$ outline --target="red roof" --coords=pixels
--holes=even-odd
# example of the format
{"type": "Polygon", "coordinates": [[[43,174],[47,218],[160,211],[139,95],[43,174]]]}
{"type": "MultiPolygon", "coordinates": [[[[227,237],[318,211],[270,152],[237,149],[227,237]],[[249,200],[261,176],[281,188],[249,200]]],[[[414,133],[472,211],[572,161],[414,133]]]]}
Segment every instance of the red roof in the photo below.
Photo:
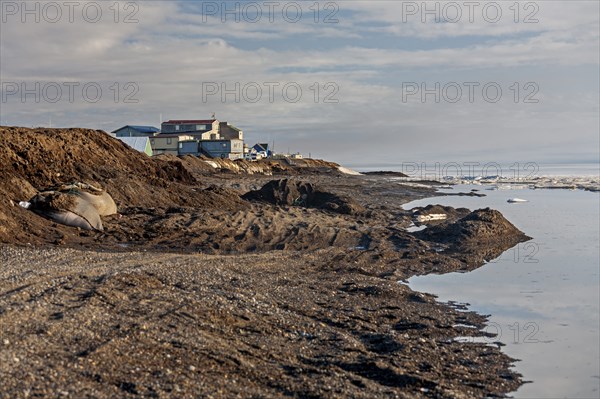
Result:
{"type": "Polygon", "coordinates": [[[166,122],[162,122],[164,123],[171,124],[210,124],[214,123],[217,119],[212,119],[210,120],[170,120],[166,122]]]}

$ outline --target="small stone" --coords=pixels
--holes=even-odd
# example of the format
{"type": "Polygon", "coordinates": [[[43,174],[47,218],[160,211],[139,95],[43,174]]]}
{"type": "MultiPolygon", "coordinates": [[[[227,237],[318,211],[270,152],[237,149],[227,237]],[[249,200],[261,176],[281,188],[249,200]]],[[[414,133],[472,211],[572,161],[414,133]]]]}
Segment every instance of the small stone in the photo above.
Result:
{"type": "Polygon", "coordinates": [[[189,368],[190,371],[195,371],[196,369],[196,367],[192,365],[190,365],[189,368]]]}
{"type": "Polygon", "coordinates": [[[11,342],[7,339],[4,339],[3,342],[4,345],[9,345],[10,343],[11,342]]]}

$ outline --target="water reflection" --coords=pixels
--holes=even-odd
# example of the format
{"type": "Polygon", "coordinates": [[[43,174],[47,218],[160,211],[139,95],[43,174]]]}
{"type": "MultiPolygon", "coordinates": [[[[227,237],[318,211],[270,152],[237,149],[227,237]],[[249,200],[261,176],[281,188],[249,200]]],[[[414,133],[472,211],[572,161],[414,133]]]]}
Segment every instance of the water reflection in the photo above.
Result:
{"type": "MultiPolygon", "coordinates": [[[[505,217],[533,239],[504,252],[500,257],[473,272],[411,278],[409,282],[413,289],[437,294],[441,301],[458,301],[471,303],[470,308],[484,314],[491,314],[489,332],[498,334],[491,341],[500,341],[507,345],[503,349],[507,354],[522,361],[516,363],[516,369],[524,375],[524,380],[534,380],[513,394],[519,398],[574,397],[600,397],[600,299],[599,262],[600,194],[581,191],[523,189],[518,192],[518,197],[528,199],[527,203],[509,204],[506,200],[514,196],[509,190],[485,191],[488,197],[441,197],[409,203],[404,208],[437,204],[474,209],[488,207],[500,210],[505,217]]],[[[455,191],[469,191],[471,186],[455,187],[455,191]]]]}

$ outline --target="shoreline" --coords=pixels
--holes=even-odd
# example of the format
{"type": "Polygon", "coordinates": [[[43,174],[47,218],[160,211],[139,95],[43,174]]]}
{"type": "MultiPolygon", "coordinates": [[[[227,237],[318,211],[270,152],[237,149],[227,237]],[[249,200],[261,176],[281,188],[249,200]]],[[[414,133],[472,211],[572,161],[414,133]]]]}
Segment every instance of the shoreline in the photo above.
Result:
{"type": "MultiPolygon", "coordinates": [[[[6,265],[20,259],[11,272],[2,271],[0,324],[10,333],[1,337],[11,343],[2,348],[7,361],[0,371],[9,393],[19,398],[29,385],[32,393],[55,394],[59,388],[75,396],[91,392],[100,397],[164,392],[170,385],[183,396],[192,392],[227,396],[252,392],[265,396],[278,396],[287,391],[302,395],[348,396],[465,397],[499,396],[515,390],[521,383],[520,376],[509,368],[512,362],[497,346],[454,342],[455,336],[481,336],[486,318],[473,312],[460,312],[396,281],[437,269],[433,265],[410,272],[380,261],[373,250],[341,251],[332,247],[309,253],[305,251],[270,251],[256,254],[218,255],[121,251],[108,248],[98,252],[49,246],[28,248],[0,246],[0,256],[6,265]],[[122,368],[100,367],[99,361],[121,362],[124,345],[133,349],[131,363],[143,371],[130,375],[122,368]],[[29,369],[44,369],[55,363],[61,363],[50,387],[41,376],[22,379],[29,369]],[[172,312],[179,304],[184,306],[169,317],[173,332],[165,332],[158,321],[148,321],[148,315],[172,312]],[[259,295],[257,310],[267,306],[269,315],[291,320],[282,326],[246,308],[259,295]],[[187,351],[165,344],[166,335],[183,329],[188,331],[180,343],[187,351]],[[209,367],[197,362],[200,353],[220,364],[209,376],[203,374],[209,367]],[[160,345],[161,359],[173,356],[174,364],[143,360],[160,345]],[[57,339],[67,341],[58,351],[43,349],[40,344],[57,339]],[[203,305],[199,292],[226,302],[215,306],[203,305]],[[209,331],[219,331],[199,349],[194,343],[209,331]],[[220,342],[225,336],[228,343],[215,352],[205,348],[213,340],[220,342]],[[83,380],[79,386],[68,387],[61,378],[83,380]],[[20,331],[38,329],[24,340],[17,338],[20,331]],[[275,370],[282,384],[272,384],[270,375],[275,370]],[[246,347],[247,357],[228,347],[246,347]],[[243,325],[242,330],[231,330],[230,323],[243,325]],[[247,364],[258,360],[261,371],[247,364]],[[116,325],[130,328],[125,336],[116,325]],[[204,312],[218,312],[206,321],[204,312]],[[147,373],[161,373],[150,382],[147,373]],[[99,382],[83,374],[101,376],[99,382]],[[238,375],[234,385],[227,375],[238,375]],[[85,335],[77,342],[66,338],[85,335]],[[84,374],[75,369],[83,363],[84,374]],[[100,333],[84,337],[97,328],[100,333]],[[200,378],[201,386],[191,382],[200,378]],[[50,360],[41,356],[49,352],[50,360]],[[227,365],[233,358],[235,366],[227,365]]],[[[385,191],[389,184],[379,180],[377,190],[385,191]]],[[[422,192],[407,199],[430,198],[422,192]]]]}
{"type": "MultiPolygon", "coordinates": [[[[406,232],[414,216],[401,206],[411,200],[437,196],[432,188],[400,186],[379,176],[347,176],[334,171],[324,163],[306,168],[276,166],[272,175],[206,171],[195,159],[137,159],[145,167],[135,170],[135,154],[119,146],[108,156],[97,156],[111,161],[111,169],[73,169],[73,178],[101,183],[115,199],[120,215],[103,217],[104,231],[89,231],[63,226],[16,206],[0,207],[12,228],[0,248],[0,317],[2,352],[0,368],[5,394],[17,398],[35,394],[107,397],[162,396],[242,396],[417,397],[470,397],[503,396],[523,384],[520,375],[509,368],[514,362],[496,346],[455,342],[456,336],[480,336],[487,317],[471,312],[462,312],[399,283],[410,276],[478,268],[488,258],[528,238],[496,212],[447,209],[448,220],[433,222],[427,232],[406,232]],[[147,168],[157,168],[160,180],[146,180],[147,168]],[[306,202],[298,204],[298,193],[307,193],[306,202]]],[[[3,178],[41,186],[33,149],[24,170],[14,160],[3,178]]],[[[23,191],[4,193],[13,201],[23,198],[23,191]]],[[[71,178],[46,170],[49,180],[71,178]]],[[[87,131],[85,139],[106,140],[87,131]]],[[[62,163],[62,174],[71,169],[62,163]]]]}

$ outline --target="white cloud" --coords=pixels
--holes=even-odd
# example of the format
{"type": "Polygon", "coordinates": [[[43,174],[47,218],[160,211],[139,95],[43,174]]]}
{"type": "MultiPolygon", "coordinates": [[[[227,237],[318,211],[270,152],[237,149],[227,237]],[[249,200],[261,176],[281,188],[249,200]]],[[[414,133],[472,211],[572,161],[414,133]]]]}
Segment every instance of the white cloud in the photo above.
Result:
{"type": "Polygon", "coordinates": [[[76,101],[38,104],[11,100],[2,104],[1,123],[45,124],[51,114],[55,124],[97,126],[109,130],[128,123],[157,124],[159,112],[168,117],[207,117],[212,112],[244,127],[250,138],[259,140],[264,133],[303,151],[340,160],[352,159],[358,147],[366,159],[396,159],[399,151],[412,151],[415,156],[434,156],[442,151],[473,152],[501,149],[505,157],[533,146],[542,139],[551,146],[546,153],[559,152],[566,139],[564,132],[577,125],[569,146],[587,155],[598,139],[591,135],[598,123],[598,78],[590,72],[598,66],[598,5],[580,1],[568,6],[540,3],[538,24],[515,24],[510,21],[491,26],[488,22],[449,24],[398,23],[398,4],[390,2],[340,2],[339,24],[314,24],[307,18],[294,25],[281,20],[257,24],[206,22],[173,2],[139,2],[138,23],[114,23],[109,9],[101,22],[92,24],[80,19],[74,23],[22,23],[12,19],[1,25],[1,77],[3,82],[98,82],[103,88],[103,100],[93,104],[78,97],[76,101]],[[477,81],[489,76],[503,85],[507,96],[510,82],[534,79],[546,84],[540,92],[541,103],[537,108],[508,103],[442,104],[402,103],[399,82],[416,80],[449,82],[468,77],[477,81]],[[298,82],[303,88],[302,100],[295,104],[284,101],[279,91],[273,104],[265,99],[255,104],[246,101],[222,103],[217,95],[203,102],[202,82],[226,83],[231,88],[234,83],[267,82],[298,82]],[[136,104],[114,103],[111,85],[117,81],[121,98],[129,93],[123,86],[132,81],[139,87],[136,104]],[[338,104],[323,103],[328,81],[339,86],[338,104]],[[570,86],[557,88],[547,83],[565,78],[572,67],[587,73],[571,77],[570,86]],[[335,45],[314,46],[314,40],[322,35],[323,41],[332,40],[335,45]],[[317,103],[310,87],[315,81],[321,86],[317,103]],[[393,37],[403,41],[406,46],[394,46],[393,37]],[[422,44],[433,38],[436,46],[422,44]],[[441,144],[439,149],[430,147],[431,142],[441,144]],[[259,40],[260,46],[245,45],[259,40]]]}

